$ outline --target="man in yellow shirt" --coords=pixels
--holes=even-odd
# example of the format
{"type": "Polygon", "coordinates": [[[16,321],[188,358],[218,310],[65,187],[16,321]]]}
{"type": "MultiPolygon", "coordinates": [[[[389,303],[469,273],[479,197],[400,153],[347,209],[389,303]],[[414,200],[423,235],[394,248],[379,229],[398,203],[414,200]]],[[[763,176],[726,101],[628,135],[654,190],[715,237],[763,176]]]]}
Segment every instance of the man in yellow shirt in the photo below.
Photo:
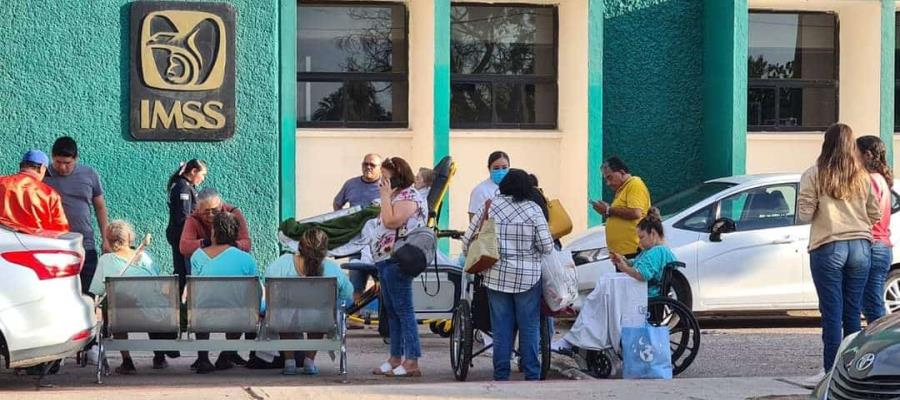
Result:
{"type": "Polygon", "coordinates": [[[641,178],[631,175],[629,169],[619,157],[610,157],[601,167],[603,178],[608,186],[616,193],[611,204],[601,201],[592,201],[593,209],[606,218],[606,237],[608,250],[630,258],[634,257],[639,251],[639,241],[636,231],[637,224],[646,215],[651,205],[649,190],[641,178]]]}

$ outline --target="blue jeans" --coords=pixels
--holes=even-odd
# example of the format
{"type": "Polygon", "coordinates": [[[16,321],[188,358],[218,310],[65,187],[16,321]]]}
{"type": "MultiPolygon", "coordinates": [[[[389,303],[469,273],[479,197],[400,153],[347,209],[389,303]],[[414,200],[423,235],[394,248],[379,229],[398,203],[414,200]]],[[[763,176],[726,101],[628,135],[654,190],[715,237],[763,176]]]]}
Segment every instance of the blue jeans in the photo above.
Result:
{"type": "Polygon", "coordinates": [[[493,378],[497,381],[504,381],[509,380],[511,369],[511,356],[516,329],[518,330],[521,361],[526,380],[539,380],[541,369],[538,357],[540,336],[540,304],[542,292],[542,286],[539,282],[525,292],[517,293],[506,293],[487,289],[489,303],[493,345],[493,363],[494,369],[493,378]]]}
{"type": "Polygon", "coordinates": [[[817,292],[821,317],[823,347],[823,367],[827,372],[832,367],[839,346],[843,338],[861,329],[861,302],[868,275],[871,246],[869,240],[846,240],[828,243],[810,252],[811,273],[817,292]]]}
{"type": "Polygon", "coordinates": [[[865,316],[868,323],[871,323],[885,315],[886,311],[884,301],[884,286],[892,261],[892,248],[886,244],[877,241],[872,244],[871,251],[871,262],[867,280],[862,300],[862,311],[865,316]]]}
{"type": "Polygon", "coordinates": [[[412,295],[412,278],[399,270],[398,264],[390,260],[386,260],[376,263],[380,281],[382,298],[388,319],[390,343],[390,356],[395,357],[404,357],[409,360],[415,360],[421,357],[421,349],[412,295]]]}

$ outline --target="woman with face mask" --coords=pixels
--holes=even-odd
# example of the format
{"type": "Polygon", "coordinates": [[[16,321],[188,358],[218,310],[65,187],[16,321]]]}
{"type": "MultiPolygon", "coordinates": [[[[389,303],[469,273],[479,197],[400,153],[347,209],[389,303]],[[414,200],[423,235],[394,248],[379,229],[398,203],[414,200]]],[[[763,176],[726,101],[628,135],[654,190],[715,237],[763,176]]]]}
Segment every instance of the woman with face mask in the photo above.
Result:
{"type": "Polygon", "coordinates": [[[506,152],[500,151],[496,151],[491,153],[488,159],[488,169],[490,174],[489,178],[477,185],[472,191],[470,195],[470,200],[468,208],[468,213],[470,221],[478,210],[483,206],[486,201],[495,197],[499,192],[499,185],[508,172],[510,167],[510,159],[506,152]]]}

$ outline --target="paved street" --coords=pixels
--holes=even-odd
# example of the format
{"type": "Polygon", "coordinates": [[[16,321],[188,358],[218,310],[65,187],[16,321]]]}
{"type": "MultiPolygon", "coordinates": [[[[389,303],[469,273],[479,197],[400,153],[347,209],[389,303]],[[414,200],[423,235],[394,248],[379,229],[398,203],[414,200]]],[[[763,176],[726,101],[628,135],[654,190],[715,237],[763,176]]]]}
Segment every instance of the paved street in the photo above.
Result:
{"type": "MultiPolygon", "coordinates": [[[[455,383],[449,362],[448,340],[423,331],[423,378],[399,381],[371,375],[369,370],[383,360],[386,347],[374,330],[350,331],[350,386],[340,385],[336,368],[326,356],[320,356],[319,364],[323,375],[316,377],[282,377],[277,370],[249,370],[241,368],[204,375],[189,373],[188,366],[195,358],[187,354],[171,362],[168,370],[150,370],[150,354],[136,353],[135,358],[139,373],[133,376],[110,375],[101,387],[93,382],[93,368],[80,368],[69,362],[60,373],[45,380],[55,386],[36,392],[33,377],[15,376],[10,370],[0,370],[0,393],[0,398],[26,399],[49,398],[83,399],[121,398],[138,399],[163,397],[199,399],[214,398],[332,398],[381,398],[388,393],[404,398],[417,398],[438,393],[444,398],[508,398],[512,396],[539,399],[545,391],[553,391],[559,399],[564,392],[583,398],[588,392],[593,396],[609,395],[618,398],[641,398],[656,391],[671,398],[740,399],[758,396],[804,394],[809,392],[790,383],[815,372],[819,361],[819,332],[809,323],[752,321],[748,323],[708,322],[704,324],[700,356],[686,372],[672,382],[640,382],[640,391],[635,390],[634,381],[572,381],[557,372],[552,373],[551,382],[500,384],[491,383],[491,360],[484,356],[477,358],[467,384],[455,383]],[[800,325],[799,327],[779,328],[771,325],[800,325]]],[[[558,355],[553,364],[557,370],[567,369],[567,360],[558,355]]],[[[118,355],[114,355],[112,366],[118,365],[118,355]]],[[[514,380],[522,380],[521,374],[514,374],[514,380]]]]}

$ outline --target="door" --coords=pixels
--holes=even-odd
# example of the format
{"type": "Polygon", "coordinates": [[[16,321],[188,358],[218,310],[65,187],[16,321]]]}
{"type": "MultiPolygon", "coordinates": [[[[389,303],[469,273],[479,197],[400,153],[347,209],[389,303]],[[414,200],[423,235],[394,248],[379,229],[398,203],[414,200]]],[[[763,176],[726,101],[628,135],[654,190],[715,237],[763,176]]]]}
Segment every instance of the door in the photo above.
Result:
{"type": "Polygon", "coordinates": [[[701,239],[698,251],[699,277],[702,302],[717,308],[726,309],[779,309],[802,303],[804,295],[802,266],[808,235],[808,226],[798,226],[795,222],[797,190],[796,184],[779,184],[750,189],[722,199],[718,204],[718,217],[735,220],[736,231],[722,235],[720,242],[712,242],[706,234],[701,239]]]}

